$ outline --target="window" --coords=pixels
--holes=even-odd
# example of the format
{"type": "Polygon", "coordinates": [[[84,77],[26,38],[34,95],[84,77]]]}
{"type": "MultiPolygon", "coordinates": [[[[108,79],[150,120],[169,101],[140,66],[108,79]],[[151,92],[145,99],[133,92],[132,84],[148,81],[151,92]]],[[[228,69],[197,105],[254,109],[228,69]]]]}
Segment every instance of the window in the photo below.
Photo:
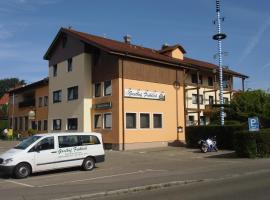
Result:
{"type": "Polygon", "coordinates": [[[53,76],[56,77],[57,75],[57,65],[56,63],[53,67],[53,76]]]}
{"type": "MultiPolygon", "coordinates": [[[[198,96],[196,94],[192,94],[192,102],[193,104],[197,104],[198,102],[198,96]]],[[[203,95],[199,95],[199,104],[203,104],[203,95]]]]}
{"type": "Polygon", "coordinates": [[[209,96],[209,105],[213,105],[214,103],[214,97],[213,96],[209,96]]]}
{"type": "Polygon", "coordinates": [[[42,140],[36,145],[36,149],[40,151],[47,150],[55,149],[54,148],[54,137],[50,137],[46,138],[42,140]]]}
{"type": "Polygon", "coordinates": [[[94,117],[94,127],[95,129],[99,129],[102,128],[102,115],[100,114],[95,114],[94,117]]]}
{"type": "Polygon", "coordinates": [[[78,126],[78,119],[76,118],[70,118],[67,120],[68,124],[67,122],[68,126],[68,130],[77,130],[78,126]]]}
{"type": "Polygon", "coordinates": [[[229,99],[226,97],[224,97],[223,100],[223,104],[229,104],[229,99]]]}
{"type": "Polygon", "coordinates": [[[96,88],[94,88],[95,92],[95,97],[100,97],[101,95],[101,83],[95,83],[94,87],[96,88]]]}
{"type": "Polygon", "coordinates": [[[162,128],[162,114],[153,114],[153,128],[162,128]]]}
{"type": "Polygon", "coordinates": [[[202,75],[199,75],[199,82],[198,80],[199,84],[203,84],[203,79],[202,75]]]}
{"type": "Polygon", "coordinates": [[[146,113],[140,113],[140,128],[150,128],[150,114],[146,113]]]}
{"type": "Polygon", "coordinates": [[[70,72],[72,71],[72,58],[70,58],[67,60],[68,66],[68,70],[67,68],[68,72],[70,72]]]}
{"type": "Polygon", "coordinates": [[[68,136],[58,136],[59,144],[59,148],[63,148],[76,146],[80,146],[80,144],[79,137],[75,135],[72,135],[68,136]]]}
{"type": "Polygon", "coordinates": [[[21,117],[19,117],[19,130],[22,131],[23,129],[23,118],[21,117]]]}
{"type": "Polygon", "coordinates": [[[107,129],[111,129],[112,127],[112,114],[110,113],[105,113],[104,116],[104,128],[107,129]]]}
{"type": "Polygon", "coordinates": [[[126,128],[129,129],[135,129],[136,127],[136,113],[126,113],[126,128]]]}
{"type": "Polygon", "coordinates": [[[53,122],[53,130],[61,130],[61,119],[54,119],[53,122]]]}
{"type": "Polygon", "coordinates": [[[26,132],[28,129],[28,124],[29,122],[28,117],[25,117],[24,122],[25,122],[24,129],[26,132]]]}
{"type": "Polygon", "coordinates": [[[78,99],[78,86],[74,86],[76,87],[72,87],[68,88],[68,100],[71,101],[69,100],[74,100],[78,99]]]}
{"type": "Polygon", "coordinates": [[[43,130],[46,131],[47,131],[48,127],[48,121],[46,120],[44,120],[43,130]]]}
{"type": "Polygon", "coordinates": [[[188,119],[189,122],[189,125],[194,125],[194,116],[188,116],[189,121],[188,119]]]}
{"type": "Polygon", "coordinates": [[[19,118],[15,117],[14,122],[14,130],[17,130],[18,124],[18,119],[19,118]]]}
{"type": "Polygon", "coordinates": [[[204,116],[200,116],[200,125],[206,125],[206,117],[204,116]]]}
{"type": "Polygon", "coordinates": [[[192,75],[191,80],[192,78],[192,83],[198,83],[197,76],[197,74],[192,74],[191,77],[192,75]]]}
{"type": "Polygon", "coordinates": [[[208,86],[213,86],[213,77],[208,77],[208,86]]]}
{"type": "Polygon", "coordinates": [[[100,143],[99,139],[95,136],[91,135],[83,135],[79,136],[80,138],[80,142],[82,146],[87,145],[89,145],[100,144],[100,143]]]}
{"type": "Polygon", "coordinates": [[[48,106],[48,96],[44,96],[44,106],[48,106]]]}
{"type": "Polygon", "coordinates": [[[32,121],[31,124],[32,129],[37,130],[37,125],[36,121],[32,121]]]}
{"type": "Polygon", "coordinates": [[[60,90],[56,91],[54,91],[53,94],[53,103],[56,103],[61,102],[62,91],[60,90]]]}
{"type": "Polygon", "coordinates": [[[110,79],[109,81],[105,81],[104,84],[104,95],[106,96],[110,96],[112,93],[112,83],[110,79]]]}
{"type": "Polygon", "coordinates": [[[38,103],[39,101],[39,107],[42,107],[42,99],[44,98],[40,97],[39,98],[38,103]]]}
{"type": "Polygon", "coordinates": [[[38,121],[38,131],[41,131],[42,129],[41,125],[41,121],[38,121]]]}

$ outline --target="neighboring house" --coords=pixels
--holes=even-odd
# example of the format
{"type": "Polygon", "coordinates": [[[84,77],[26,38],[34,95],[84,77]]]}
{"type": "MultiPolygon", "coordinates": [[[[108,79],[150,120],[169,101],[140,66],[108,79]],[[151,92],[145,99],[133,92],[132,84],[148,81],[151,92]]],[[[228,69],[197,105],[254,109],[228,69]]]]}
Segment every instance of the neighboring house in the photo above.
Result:
{"type": "Polygon", "coordinates": [[[33,83],[16,89],[14,89],[9,91],[9,128],[13,128],[14,132],[17,132],[23,135],[27,135],[29,129],[33,129],[38,132],[43,133],[48,132],[47,125],[48,121],[48,78],[33,83]]]}
{"type": "Polygon", "coordinates": [[[6,108],[4,107],[8,106],[9,99],[9,95],[10,94],[6,93],[0,98],[0,120],[3,119],[1,120],[6,120],[7,118],[7,113],[5,112],[6,108]]]}
{"type": "MultiPolygon", "coordinates": [[[[159,146],[166,145],[170,142],[179,141],[185,142],[185,124],[193,123],[200,118],[205,118],[210,107],[205,105],[219,103],[218,97],[219,93],[216,76],[217,66],[209,63],[188,58],[184,56],[186,52],[181,45],[163,46],[161,50],[155,50],[131,44],[130,37],[126,36],[125,41],[121,42],[76,31],[69,29],[61,28],[44,56],[49,62],[49,96],[48,131],[94,131],[102,133],[104,142],[107,147],[115,149],[126,149],[159,146]]],[[[224,72],[228,86],[228,92],[225,96],[230,100],[232,85],[232,77],[239,77],[243,80],[248,77],[225,68],[224,72]]]]}

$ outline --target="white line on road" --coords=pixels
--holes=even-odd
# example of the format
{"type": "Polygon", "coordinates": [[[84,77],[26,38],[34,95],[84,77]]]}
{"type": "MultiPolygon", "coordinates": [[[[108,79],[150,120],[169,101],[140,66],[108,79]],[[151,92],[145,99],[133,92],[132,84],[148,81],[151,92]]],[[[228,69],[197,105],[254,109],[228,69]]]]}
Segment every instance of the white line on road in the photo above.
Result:
{"type": "Polygon", "coordinates": [[[8,180],[4,181],[7,182],[19,185],[29,187],[35,187],[35,186],[27,184],[14,181],[8,180]]]}
{"type": "Polygon", "coordinates": [[[140,174],[150,172],[161,171],[163,170],[156,170],[149,169],[145,170],[141,170],[133,172],[124,173],[111,175],[97,177],[85,179],[81,179],[70,181],[63,182],[54,184],[49,184],[47,185],[35,186],[41,188],[45,187],[54,186],[62,185],[72,183],[83,182],[87,181],[103,179],[117,177],[129,175],[140,174]]]}

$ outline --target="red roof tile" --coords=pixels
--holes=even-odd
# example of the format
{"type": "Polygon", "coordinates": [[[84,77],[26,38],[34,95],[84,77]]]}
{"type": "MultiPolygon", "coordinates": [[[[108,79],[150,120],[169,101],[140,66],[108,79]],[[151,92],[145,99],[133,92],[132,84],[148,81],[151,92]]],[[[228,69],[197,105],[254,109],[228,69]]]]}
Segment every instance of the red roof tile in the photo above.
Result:
{"type": "Polygon", "coordinates": [[[7,93],[5,93],[0,100],[0,105],[3,105],[8,103],[9,101],[9,94],[7,93]]]}

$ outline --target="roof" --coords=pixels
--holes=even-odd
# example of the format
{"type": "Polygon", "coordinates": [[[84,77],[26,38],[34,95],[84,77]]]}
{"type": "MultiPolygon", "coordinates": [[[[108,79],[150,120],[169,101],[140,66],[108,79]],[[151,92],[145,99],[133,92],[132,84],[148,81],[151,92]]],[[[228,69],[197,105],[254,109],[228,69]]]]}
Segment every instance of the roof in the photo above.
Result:
{"type": "MultiPolygon", "coordinates": [[[[50,54],[52,50],[56,44],[56,42],[60,36],[64,33],[69,34],[76,38],[77,38],[90,45],[94,46],[107,52],[113,54],[127,56],[135,58],[148,60],[150,61],[162,63],[179,67],[199,68],[201,69],[210,70],[214,68],[218,69],[218,66],[213,64],[198,60],[188,58],[184,57],[184,60],[173,58],[162,54],[164,51],[157,50],[127,43],[114,40],[77,31],[71,29],[61,28],[50,46],[44,56],[44,59],[49,60],[50,58],[50,54]]],[[[231,70],[224,69],[224,71],[233,75],[244,78],[248,78],[248,76],[235,72],[231,70]]],[[[178,48],[184,53],[186,53],[184,49],[181,45],[177,44],[178,45],[169,46],[168,49],[163,49],[166,51],[178,48]]]]}
{"type": "Polygon", "coordinates": [[[30,84],[25,86],[10,90],[9,93],[10,96],[13,93],[18,93],[33,89],[39,87],[48,85],[49,81],[49,79],[47,78],[45,78],[41,80],[30,84]]]}
{"type": "Polygon", "coordinates": [[[187,53],[186,52],[184,48],[179,44],[175,44],[177,45],[169,46],[168,46],[158,51],[160,53],[164,53],[170,51],[172,51],[178,48],[182,51],[183,54],[187,53]]]}
{"type": "Polygon", "coordinates": [[[9,94],[7,93],[5,93],[0,100],[0,105],[4,105],[8,103],[9,101],[9,94]]]}

